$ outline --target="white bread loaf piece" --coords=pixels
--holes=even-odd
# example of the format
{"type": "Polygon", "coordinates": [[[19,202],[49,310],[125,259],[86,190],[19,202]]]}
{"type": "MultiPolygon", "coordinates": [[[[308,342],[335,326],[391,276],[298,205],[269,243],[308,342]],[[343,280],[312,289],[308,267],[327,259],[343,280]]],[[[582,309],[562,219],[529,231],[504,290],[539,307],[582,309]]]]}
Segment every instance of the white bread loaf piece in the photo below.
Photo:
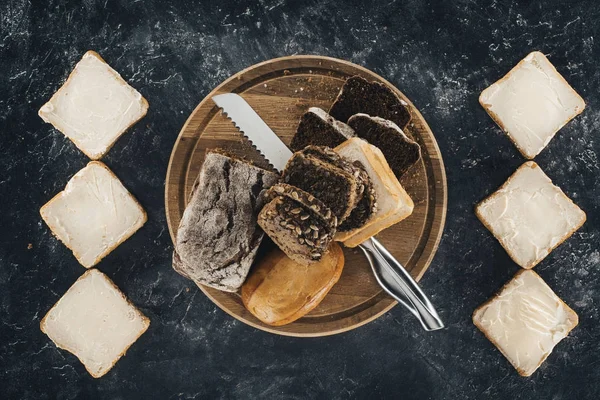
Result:
{"type": "Polygon", "coordinates": [[[586,219],[586,214],[564,194],[560,188],[554,185],[550,179],[535,162],[530,161],[523,164],[506,182],[501,188],[477,205],[475,214],[500,242],[513,260],[522,267],[528,269],[532,268],[547,256],[550,252],[582,226],[586,219]]]}
{"type": "Polygon", "coordinates": [[[520,62],[507,74],[482,92],[479,98],[480,103],[496,123],[507,133],[524,157],[532,159],[541,152],[558,131],[569,121],[584,110],[585,102],[557,71],[547,58],[539,50],[531,53],[520,62]]]}
{"type": "Polygon", "coordinates": [[[502,353],[522,376],[531,376],[549,355],[553,349],[578,323],[578,315],[562,301],[543,280],[540,276],[530,270],[521,270],[492,298],[475,310],[473,317],[473,322],[502,353]]]}
{"type": "Polygon", "coordinates": [[[45,122],[49,122],[71,140],[83,152],[90,158],[94,160],[100,159],[114,144],[121,135],[147,113],[148,102],[132,87],[94,51],[88,51],[78,63],[65,83],[39,111],[39,115],[45,122]]]}
{"type": "Polygon", "coordinates": [[[41,329],[58,347],[66,350],[78,357],[88,371],[95,379],[105,375],[125,353],[130,346],[147,330],[150,322],[135,306],[131,304],[120,290],[106,275],[95,269],[91,269],[83,274],[69,289],[44,317],[39,325],[41,329]]]}
{"type": "Polygon", "coordinates": [[[40,211],[42,217],[55,235],[69,248],[80,263],[87,268],[92,267],[140,228],[147,220],[146,213],[137,201],[123,185],[117,177],[102,162],[92,161],[70,179],[64,190],[58,194],[42,207],[40,211]]]}
{"type": "Polygon", "coordinates": [[[359,161],[364,167],[371,180],[376,196],[377,210],[362,227],[346,232],[339,232],[336,236],[336,241],[341,241],[348,247],[355,247],[376,234],[408,217],[414,209],[414,203],[393,173],[380,149],[359,138],[351,138],[334,149],[337,153],[351,161],[359,161]]]}

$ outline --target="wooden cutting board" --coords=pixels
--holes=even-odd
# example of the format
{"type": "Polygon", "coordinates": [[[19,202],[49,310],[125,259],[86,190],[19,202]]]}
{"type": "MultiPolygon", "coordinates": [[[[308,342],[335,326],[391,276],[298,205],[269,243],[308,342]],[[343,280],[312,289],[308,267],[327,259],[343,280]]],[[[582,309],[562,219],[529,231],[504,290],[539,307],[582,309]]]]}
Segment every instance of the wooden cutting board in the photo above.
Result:
{"type": "MultiPolygon", "coordinates": [[[[421,144],[424,159],[403,176],[401,182],[415,203],[414,213],[408,218],[376,236],[418,281],[431,263],[441,237],[446,215],[447,191],[445,172],[441,155],[434,136],[423,117],[405,95],[378,75],[360,66],[342,60],[319,56],[290,56],[266,61],[248,68],[232,76],[212,91],[194,110],[183,127],[173,149],[167,172],[165,198],[167,220],[171,237],[175,243],[176,232],[193,184],[201,168],[206,149],[219,147],[252,160],[259,165],[266,167],[266,163],[259,154],[240,134],[230,121],[222,115],[211,99],[213,95],[232,92],[240,94],[286,144],[290,143],[301,115],[314,105],[328,111],[343,84],[345,78],[355,75],[386,84],[408,103],[414,117],[406,131],[421,144]]],[[[345,249],[346,264],[341,278],[319,306],[306,316],[286,326],[274,327],[263,324],[245,309],[238,294],[227,293],[206,287],[200,288],[213,302],[226,312],[244,323],[269,332],[300,337],[329,335],[346,331],[368,323],[392,308],[397,303],[379,287],[364,256],[359,249],[345,249]]]]}

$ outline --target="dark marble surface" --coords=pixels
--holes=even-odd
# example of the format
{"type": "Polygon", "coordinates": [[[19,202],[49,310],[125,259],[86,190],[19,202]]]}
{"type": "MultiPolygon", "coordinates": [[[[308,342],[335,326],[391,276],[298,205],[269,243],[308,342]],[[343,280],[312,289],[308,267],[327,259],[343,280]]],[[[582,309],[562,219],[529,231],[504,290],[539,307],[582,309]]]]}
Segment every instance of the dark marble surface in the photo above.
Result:
{"type": "Polygon", "coordinates": [[[372,1],[363,3],[270,1],[215,1],[196,4],[190,1],[0,1],[0,195],[2,200],[0,267],[0,398],[85,398],[129,399],[140,398],[363,398],[424,399],[493,398],[600,399],[600,269],[599,132],[600,128],[599,9],[594,1],[583,2],[451,1],[372,1]],[[289,54],[321,54],[353,61],[382,75],[411,97],[435,132],[447,167],[449,194],[447,226],[437,255],[422,282],[449,327],[443,331],[428,334],[399,306],[372,323],[348,333],[320,339],[297,339],[266,334],[230,318],[170,267],[171,243],[166,226],[163,202],[164,178],[172,145],[191,110],[214,86],[239,70],[260,61],[289,54]],[[119,141],[104,160],[148,210],[149,223],[98,265],[152,321],[150,328],[104,378],[93,380],[74,356],[56,348],[38,328],[40,319],[84,271],[67,249],[53,237],[39,216],[38,208],[64,187],[68,179],[89,161],[83,153],[37,116],[37,110],[56,90],[86,49],[95,49],[150,101],[149,114],[119,141]],[[502,183],[524,160],[478,104],[478,93],[536,48],[544,53],[588,103],[585,112],[561,130],[536,161],[589,215],[586,224],[535,269],[580,316],[580,324],[531,378],[522,378],[471,323],[471,313],[519,269],[473,214],[473,206],[502,183]]]}

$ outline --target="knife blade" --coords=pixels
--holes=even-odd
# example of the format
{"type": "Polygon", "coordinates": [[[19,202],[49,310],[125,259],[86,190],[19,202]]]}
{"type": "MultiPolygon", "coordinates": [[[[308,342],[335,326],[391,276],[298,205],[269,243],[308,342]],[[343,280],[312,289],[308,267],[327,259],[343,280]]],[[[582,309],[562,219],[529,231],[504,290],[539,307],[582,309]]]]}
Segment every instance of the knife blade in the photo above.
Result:
{"type": "Polygon", "coordinates": [[[218,107],[220,107],[225,115],[230,118],[236,127],[256,148],[274,168],[281,172],[292,155],[292,153],[289,149],[276,135],[262,119],[241,96],[233,93],[214,95],[212,99],[218,107]]]}
{"type": "MultiPolygon", "coordinates": [[[[432,304],[403,266],[373,237],[359,245],[363,251],[372,268],[377,281],[384,290],[417,317],[425,330],[430,331],[441,329],[444,325],[432,304]]],[[[278,171],[283,171],[287,162],[293,154],[272,130],[242,97],[233,93],[215,95],[211,98],[227,117],[231,119],[234,125],[278,171]]]]}

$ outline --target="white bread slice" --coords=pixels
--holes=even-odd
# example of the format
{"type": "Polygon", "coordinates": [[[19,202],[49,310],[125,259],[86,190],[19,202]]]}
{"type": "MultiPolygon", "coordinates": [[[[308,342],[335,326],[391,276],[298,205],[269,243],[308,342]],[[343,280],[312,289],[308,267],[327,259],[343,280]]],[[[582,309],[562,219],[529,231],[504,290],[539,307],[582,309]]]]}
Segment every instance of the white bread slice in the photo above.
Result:
{"type": "Polygon", "coordinates": [[[64,190],[58,194],[41,208],[40,212],[42,217],[52,231],[73,253],[77,259],[84,267],[89,268],[93,266],[141,227],[147,221],[147,215],[141,206],[106,165],[97,161],[92,161],[70,179],[64,190]]]}
{"type": "Polygon", "coordinates": [[[130,303],[119,289],[106,275],[95,269],[91,269],[83,274],[68,290],[41,321],[40,328],[58,347],[66,350],[78,357],[88,371],[95,379],[107,373],[127,350],[148,328],[150,321],[135,306],[130,303]]]}
{"type": "Polygon", "coordinates": [[[335,152],[352,161],[358,161],[362,163],[371,180],[376,194],[377,210],[362,227],[346,232],[336,234],[336,241],[342,241],[346,247],[355,247],[388,227],[395,224],[409,216],[414,208],[413,202],[392,171],[380,149],[359,138],[351,138],[335,148],[335,152]]]}
{"type": "Polygon", "coordinates": [[[523,268],[528,269],[533,268],[553,250],[582,226],[586,219],[586,214],[556,186],[535,162],[530,161],[523,164],[506,182],[501,188],[477,205],[476,215],[498,240],[513,260],[523,268]]]}
{"type": "Polygon", "coordinates": [[[94,51],[88,51],[76,66],[65,83],[39,111],[39,116],[46,122],[50,123],[70,139],[83,152],[90,158],[94,160],[100,159],[114,144],[121,135],[147,113],[148,105],[147,101],[132,87],[94,51]]]}
{"type": "Polygon", "coordinates": [[[543,280],[540,276],[530,270],[521,270],[492,298],[475,310],[473,314],[473,322],[510,362],[522,376],[531,376],[548,356],[556,345],[578,324],[578,315],[561,300],[543,280]]]}
{"type": "Polygon", "coordinates": [[[532,159],[539,154],[559,130],[569,121],[584,110],[585,102],[558,72],[542,52],[536,51],[529,54],[502,78],[483,91],[479,98],[479,102],[501,129],[506,132],[524,157],[532,159]]]}

